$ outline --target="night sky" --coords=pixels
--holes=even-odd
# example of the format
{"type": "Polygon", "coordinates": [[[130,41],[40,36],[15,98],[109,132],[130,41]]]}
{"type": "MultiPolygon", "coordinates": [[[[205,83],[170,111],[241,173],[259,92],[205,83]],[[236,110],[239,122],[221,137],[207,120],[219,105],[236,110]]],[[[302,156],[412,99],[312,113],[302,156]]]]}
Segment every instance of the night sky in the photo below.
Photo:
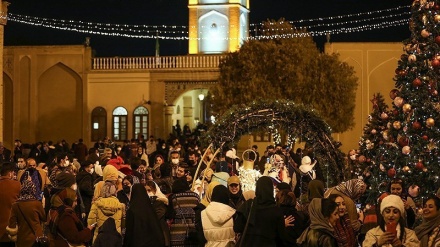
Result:
{"type": "MultiPolygon", "coordinates": [[[[10,0],[9,13],[18,15],[99,23],[120,24],[157,25],[177,26],[188,25],[188,0],[50,0],[10,0]]],[[[5,29],[5,45],[75,45],[82,44],[86,37],[91,37],[91,45],[98,57],[109,56],[153,56],[155,52],[155,39],[117,37],[89,34],[72,31],[66,31],[9,21],[5,29]]],[[[362,13],[410,5],[412,1],[392,0],[332,0],[308,1],[286,0],[250,0],[250,23],[255,24],[268,19],[275,19],[284,18],[289,21],[362,13]]],[[[365,42],[372,41],[391,41],[400,42],[409,37],[408,25],[377,30],[335,35],[331,37],[332,42],[345,41],[365,42]]],[[[160,40],[160,55],[186,55],[188,51],[188,40],[160,40]]],[[[325,37],[315,37],[318,47],[322,47],[325,37]]],[[[409,11],[408,7],[399,11],[401,12],[409,11]]],[[[370,18],[366,16],[362,18],[370,18]]]]}

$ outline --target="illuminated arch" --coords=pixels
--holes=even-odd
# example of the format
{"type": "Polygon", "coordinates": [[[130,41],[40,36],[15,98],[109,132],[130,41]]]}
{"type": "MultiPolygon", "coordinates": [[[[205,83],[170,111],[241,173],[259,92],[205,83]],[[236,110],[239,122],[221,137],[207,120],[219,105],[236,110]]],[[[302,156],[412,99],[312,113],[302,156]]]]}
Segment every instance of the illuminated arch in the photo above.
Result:
{"type": "Polygon", "coordinates": [[[334,141],[331,135],[331,129],[327,123],[322,119],[316,111],[303,105],[288,101],[279,100],[273,102],[265,101],[253,102],[247,105],[236,105],[217,119],[216,123],[211,126],[203,138],[206,143],[211,143],[216,148],[220,148],[225,145],[228,146],[238,142],[241,136],[256,131],[266,131],[272,133],[282,130],[287,134],[290,139],[300,138],[314,148],[314,153],[320,167],[329,186],[336,184],[343,181],[344,159],[344,155],[339,149],[340,143],[334,141]]]}

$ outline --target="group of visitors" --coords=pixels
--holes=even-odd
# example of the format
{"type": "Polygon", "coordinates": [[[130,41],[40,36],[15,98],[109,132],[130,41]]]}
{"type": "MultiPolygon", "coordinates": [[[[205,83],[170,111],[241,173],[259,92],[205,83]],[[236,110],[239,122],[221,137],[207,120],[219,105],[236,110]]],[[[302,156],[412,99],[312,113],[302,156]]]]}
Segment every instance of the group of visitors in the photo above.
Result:
{"type": "Polygon", "coordinates": [[[242,161],[236,156],[235,150],[227,149],[216,156],[209,150],[203,150],[197,137],[189,136],[183,140],[173,137],[166,141],[151,138],[126,141],[121,147],[107,138],[97,143],[89,150],[81,139],[70,148],[61,148],[63,143],[49,156],[54,158],[46,163],[26,155],[18,149],[5,156],[0,168],[0,246],[35,246],[46,235],[50,246],[159,246],[341,246],[345,247],[366,246],[406,246],[440,246],[440,200],[436,195],[424,201],[422,222],[416,222],[415,206],[401,179],[395,179],[390,182],[388,191],[376,199],[377,203],[361,209],[357,208],[357,202],[366,189],[366,184],[360,179],[350,179],[334,187],[326,189],[312,149],[299,150],[295,153],[282,145],[268,146],[261,158],[255,145],[249,161],[256,162],[252,168],[262,172],[255,178],[254,191],[240,173],[242,161]]]}

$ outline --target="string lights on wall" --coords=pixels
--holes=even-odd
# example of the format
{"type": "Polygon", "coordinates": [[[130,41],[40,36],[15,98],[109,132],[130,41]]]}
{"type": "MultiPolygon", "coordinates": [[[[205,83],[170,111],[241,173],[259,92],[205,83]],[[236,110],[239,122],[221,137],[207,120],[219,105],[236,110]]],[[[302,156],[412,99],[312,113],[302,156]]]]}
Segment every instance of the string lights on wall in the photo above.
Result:
{"type": "MultiPolygon", "coordinates": [[[[250,24],[249,33],[249,40],[273,39],[299,37],[332,35],[336,34],[360,32],[397,26],[408,25],[410,13],[408,10],[410,6],[400,6],[394,8],[351,14],[290,21],[289,22],[293,27],[290,34],[284,34],[264,35],[263,23],[250,24]],[[400,11],[397,13],[393,12],[400,11]]],[[[199,40],[202,38],[189,38],[189,30],[193,29],[196,30],[195,26],[173,25],[141,25],[121,24],[101,23],[36,17],[17,14],[9,13],[7,17],[9,21],[55,29],[100,35],[125,37],[132,38],[175,40],[185,40],[194,39],[199,40]]],[[[268,30],[275,32],[280,31],[286,33],[284,29],[273,28],[268,30]]],[[[205,28],[202,25],[201,29],[205,28]]]]}

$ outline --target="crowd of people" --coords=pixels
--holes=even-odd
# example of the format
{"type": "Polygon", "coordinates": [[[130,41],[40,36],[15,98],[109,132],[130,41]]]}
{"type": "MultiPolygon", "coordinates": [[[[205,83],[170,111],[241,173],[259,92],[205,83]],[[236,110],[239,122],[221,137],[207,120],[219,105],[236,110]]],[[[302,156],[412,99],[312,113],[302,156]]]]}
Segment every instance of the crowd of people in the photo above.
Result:
{"type": "Polygon", "coordinates": [[[152,137],[128,140],[119,145],[107,138],[97,142],[90,148],[80,139],[70,146],[63,140],[54,145],[50,142],[38,142],[26,153],[20,140],[16,140],[14,150],[9,150],[0,143],[0,246],[44,246],[39,241],[41,236],[47,236],[49,246],[161,247],[166,246],[305,246],[355,247],[360,246],[424,247],[440,246],[440,198],[433,196],[424,201],[422,219],[418,222],[414,203],[408,194],[403,179],[393,179],[388,186],[388,192],[382,194],[375,204],[359,207],[358,203],[367,186],[360,178],[350,179],[332,188],[326,188],[321,171],[311,148],[291,150],[286,146],[279,145],[267,146],[261,157],[255,144],[247,157],[242,160],[237,156],[235,148],[226,148],[215,155],[215,151],[203,148],[195,134],[181,137],[170,136],[167,141],[152,137]],[[257,171],[257,175],[247,176],[248,170],[257,171]]]}

